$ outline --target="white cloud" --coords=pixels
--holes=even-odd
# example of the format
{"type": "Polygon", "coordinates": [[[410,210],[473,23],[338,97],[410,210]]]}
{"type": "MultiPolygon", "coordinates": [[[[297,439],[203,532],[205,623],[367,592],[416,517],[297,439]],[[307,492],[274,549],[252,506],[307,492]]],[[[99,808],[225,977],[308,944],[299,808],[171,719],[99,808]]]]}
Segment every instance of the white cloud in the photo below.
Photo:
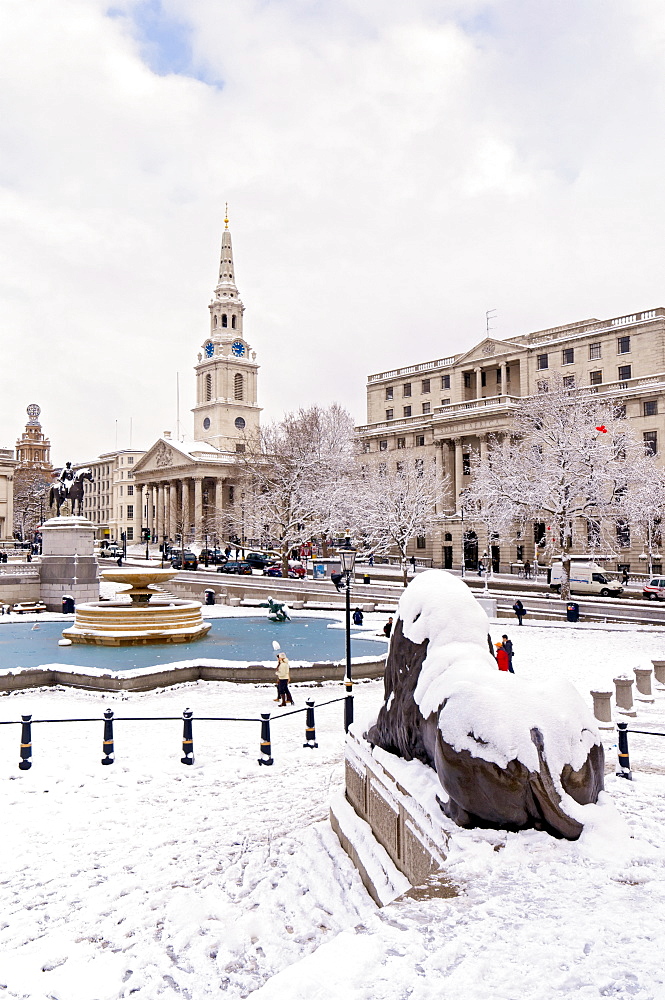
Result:
{"type": "Polygon", "coordinates": [[[121,0],[111,17],[101,0],[9,0],[4,4],[0,64],[0,218],[3,390],[0,400],[0,437],[10,446],[23,426],[25,405],[39,401],[57,460],[86,458],[114,446],[116,418],[123,446],[132,416],[135,444],[148,445],[175,421],[175,372],[180,370],[182,410],[193,404],[192,366],[207,331],[207,306],[214,283],[225,200],[229,200],[239,289],[247,306],[245,331],[261,362],[260,395],[268,417],[304,403],[339,399],[364,421],[364,378],[369,372],[437,357],[469,346],[483,334],[485,309],[497,308],[496,334],[503,337],[592,315],[611,316],[662,304],[663,114],[665,16],[657,3],[641,0],[627,7],[594,0],[547,5],[501,0],[490,4],[351,0],[345,3],[163,0],[162,62],[168,65],[170,32],[186,25],[187,39],[172,38],[181,69],[184,49],[191,48],[191,75],[155,74],[140,3],[121,0]]]}

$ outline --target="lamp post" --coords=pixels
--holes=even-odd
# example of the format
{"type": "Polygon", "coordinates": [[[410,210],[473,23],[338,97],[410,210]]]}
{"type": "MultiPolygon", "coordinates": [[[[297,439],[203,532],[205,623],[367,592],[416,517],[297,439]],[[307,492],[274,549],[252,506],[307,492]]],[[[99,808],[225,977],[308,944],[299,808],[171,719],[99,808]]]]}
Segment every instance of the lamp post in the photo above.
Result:
{"type": "Polygon", "coordinates": [[[345,730],[346,732],[353,721],[352,673],[351,658],[351,622],[350,599],[351,578],[353,573],[357,552],[350,545],[350,541],[347,537],[345,547],[339,550],[342,574],[345,578],[345,626],[346,648],[346,661],[345,684],[346,688],[345,711],[345,730]]]}

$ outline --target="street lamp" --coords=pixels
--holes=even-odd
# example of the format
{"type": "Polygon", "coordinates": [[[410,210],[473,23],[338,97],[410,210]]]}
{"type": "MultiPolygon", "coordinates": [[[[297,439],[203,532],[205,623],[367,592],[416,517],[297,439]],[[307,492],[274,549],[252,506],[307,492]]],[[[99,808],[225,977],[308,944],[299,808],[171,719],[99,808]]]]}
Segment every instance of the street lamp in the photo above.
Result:
{"type": "Polygon", "coordinates": [[[345,730],[346,732],[353,721],[352,676],[351,655],[351,623],[350,596],[351,580],[354,569],[357,552],[351,547],[349,538],[347,537],[345,547],[339,550],[342,575],[345,579],[345,623],[346,645],[346,665],[345,684],[346,688],[345,711],[345,730]]]}

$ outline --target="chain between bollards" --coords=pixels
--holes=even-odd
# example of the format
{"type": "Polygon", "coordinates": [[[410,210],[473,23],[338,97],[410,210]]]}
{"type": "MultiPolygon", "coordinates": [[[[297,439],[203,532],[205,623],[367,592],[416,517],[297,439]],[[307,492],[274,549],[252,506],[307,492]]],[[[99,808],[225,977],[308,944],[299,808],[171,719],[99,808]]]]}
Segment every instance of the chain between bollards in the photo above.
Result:
{"type": "Polygon", "coordinates": [[[306,705],[307,709],[306,714],[306,720],[305,737],[306,741],[303,745],[304,748],[318,748],[318,744],[316,741],[315,724],[314,709],[314,699],[306,699],[306,705]]]}
{"type": "Polygon", "coordinates": [[[348,732],[349,728],[354,720],[354,700],[352,691],[353,685],[351,678],[347,675],[345,678],[346,695],[344,701],[344,724],[345,732],[348,732]]]}
{"type": "Polygon", "coordinates": [[[104,711],[104,726],[103,749],[104,756],[101,761],[102,765],[110,765],[114,763],[114,747],[113,724],[114,713],[110,708],[104,711]]]}
{"type": "Polygon", "coordinates": [[[193,765],[194,761],[193,740],[193,734],[192,723],[193,711],[187,708],[183,712],[183,737],[182,746],[183,756],[180,762],[186,765],[193,765]]]}
{"type": "Polygon", "coordinates": [[[617,722],[618,734],[618,757],[619,769],[615,774],[632,781],[632,772],[630,768],[630,764],[628,748],[628,737],[627,733],[628,727],[628,723],[624,722],[617,722]]]}
{"type": "Polygon", "coordinates": [[[21,714],[22,721],[21,734],[20,755],[21,759],[19,765],[19,769],[24,770],[31,769],[32,763],[30,759],[32,755],[31,728],[32,714],[25,715],[21,714]]]}
{"type": "Polygon", "coordinates": [[[261,739],[260,748],[262,756],[258,761],[259,765],[271,765],[274,763],[271,752],[270,717],[270,713],[261,713],[261,739]]]}

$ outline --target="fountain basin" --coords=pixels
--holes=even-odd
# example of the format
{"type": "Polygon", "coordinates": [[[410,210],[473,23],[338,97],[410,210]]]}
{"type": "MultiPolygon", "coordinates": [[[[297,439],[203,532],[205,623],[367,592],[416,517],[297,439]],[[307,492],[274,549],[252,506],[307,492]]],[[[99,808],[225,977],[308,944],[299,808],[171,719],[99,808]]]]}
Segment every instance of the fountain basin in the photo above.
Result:
{"type": "Polygon", "coordinates": [[[102,575],[106,581],[128,585],[131,589],[122,597],[129,597],[130,601],[123,600],[87,602],[76,607],[74,625],[62,633],[63,637],[77,643],[113,646],[155,643],[184,643],[193,641],[206,635],[212,625],[203,620],[201,603],[195,601],[170,598],[151,589],[152,585],[164,583],[177,574],[172,570],[128,568],[104,571],[102,575]]]}

